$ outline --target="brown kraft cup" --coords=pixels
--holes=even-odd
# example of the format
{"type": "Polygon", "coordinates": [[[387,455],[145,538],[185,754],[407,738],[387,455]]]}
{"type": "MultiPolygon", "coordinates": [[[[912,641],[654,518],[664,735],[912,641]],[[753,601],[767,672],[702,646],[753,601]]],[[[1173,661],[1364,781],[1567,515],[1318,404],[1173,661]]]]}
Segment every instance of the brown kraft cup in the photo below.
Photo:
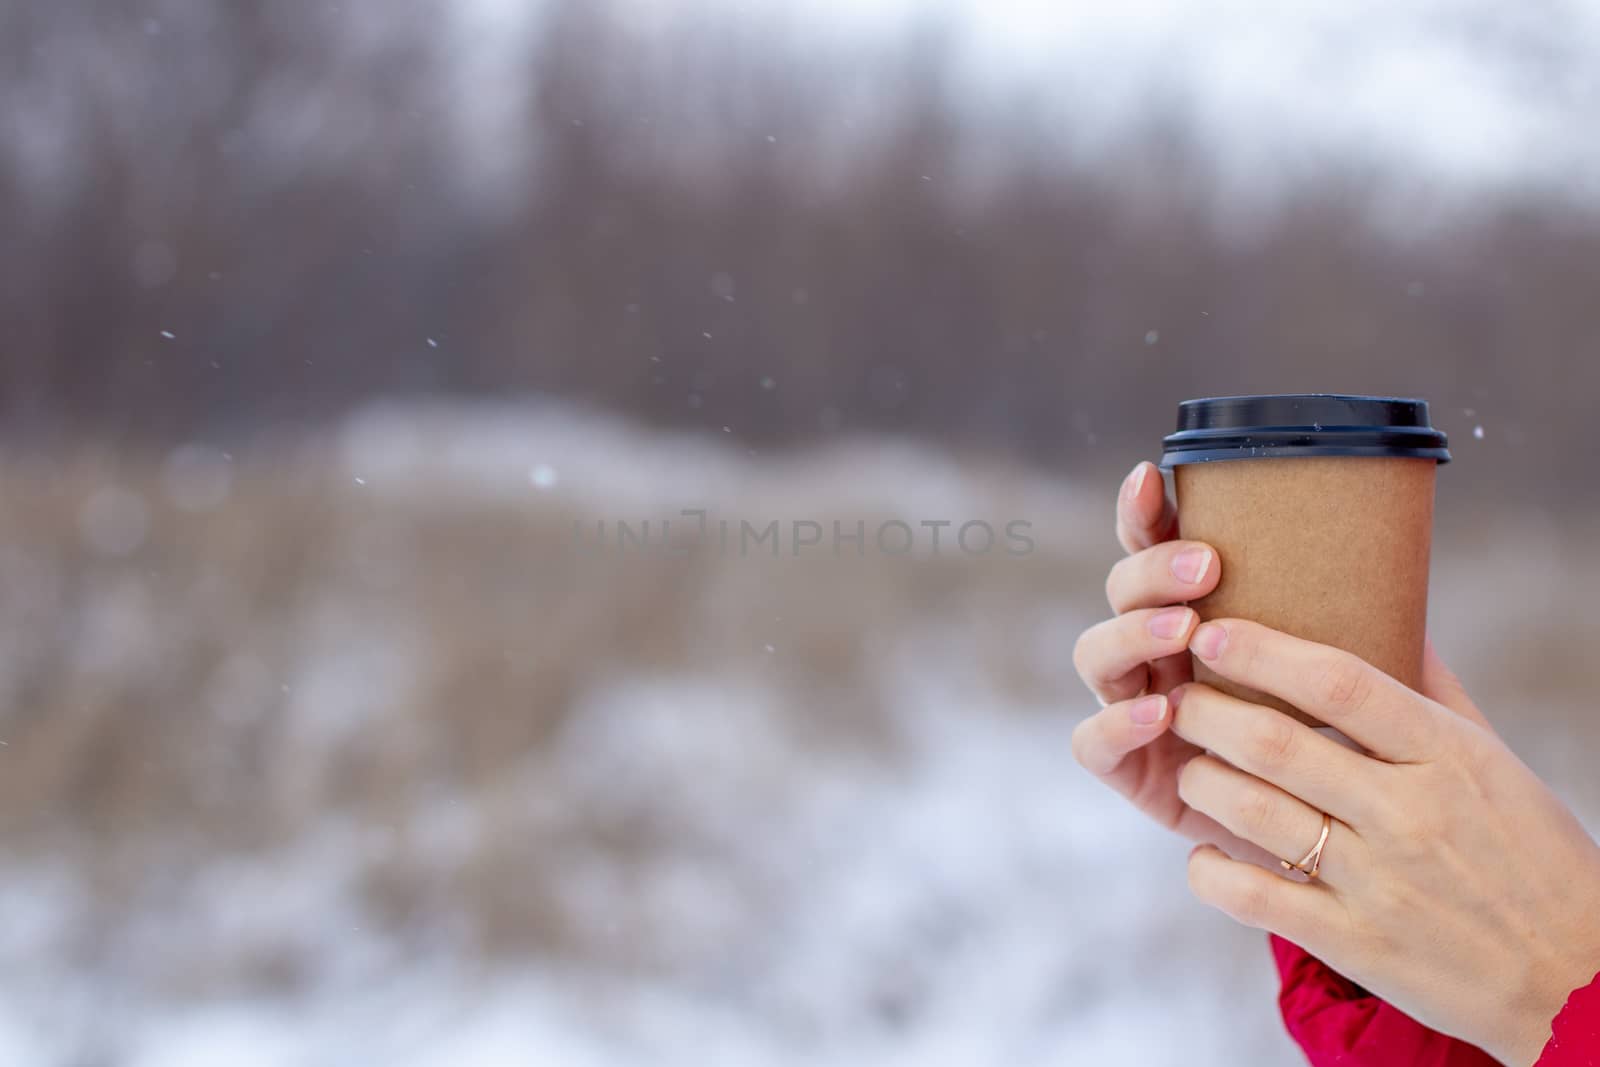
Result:
{"type": "MultiPolygon", "coordinates": [[[[1181,538],[1205,542],[1219,554],[1222,578],[1214,592],[1191,603],[1202,619],[1237,617],[1351,652],[1414,689],[1420,685],[1426,622],[1428,577],[1436,466],[1450,460],[1445,435],[1431,426],[1425,400],[1326,394],[1200,398],[1180,403],[1177,431],[1164,439],[1162,467],[1173,472],[1181,538]]],[[[1195,679],[1245,700],[1274,707],[1314,726],[1323,724],[1279,699],[1220,678],[1196,658],[1195,679]]]]}

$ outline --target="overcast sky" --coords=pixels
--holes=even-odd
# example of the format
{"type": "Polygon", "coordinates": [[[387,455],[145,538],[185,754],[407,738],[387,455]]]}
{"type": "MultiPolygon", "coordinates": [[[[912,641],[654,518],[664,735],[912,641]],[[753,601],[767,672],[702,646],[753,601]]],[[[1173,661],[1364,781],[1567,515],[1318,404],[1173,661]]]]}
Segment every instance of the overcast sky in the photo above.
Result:
{"type": "MultiPolygon", "coordinates": [[[[1080,131],[1116,131],[1157,88],[1184,100],[1226,151],[1247,168],[1288,146],[1310,145],[1335,155],[1370,156],[1421,172],[1492,182],[1532,178],[1582,187],[1600,160],[1592,130],[1600,111],[1600,4],[1551,0],[1512,4],[1421,1],[1399,6],[1372,0],[925,0],[627,0],[643,23],[669,20],[696,6],[722,6],[731,18],[776,11],[805,32],[874,36],[904,33],[918,16],[941,15],[955,28],[975,84],[997,87],[1030,83],[1048,88],[1042,98],[1080,131]]],[[[498,19],[537,0],[477,0],[498,19]]]]}

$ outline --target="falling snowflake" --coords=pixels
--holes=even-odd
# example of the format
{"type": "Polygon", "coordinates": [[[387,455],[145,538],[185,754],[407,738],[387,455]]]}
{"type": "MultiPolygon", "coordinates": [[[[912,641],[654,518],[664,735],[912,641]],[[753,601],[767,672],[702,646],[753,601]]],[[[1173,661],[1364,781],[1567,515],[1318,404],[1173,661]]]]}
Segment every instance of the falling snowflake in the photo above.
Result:
{"type": "Polygon", "coordinates": [[[1484,439],[1485,433],[1483,425],[1476,425],[1473,430],[1473,434],[1474,438],[1480,440],[1484,439]]]}
{"type": "Polygon", "coordinates": [[[159,335],[165,339],[171,340],[175,339],[175,335],[172,331],[162,330],[159,335]]]}
{"type": "Polygon", "coordinates": [[[529,479],[534,488],[541,490],[547,490],[555,487],[559,480],[556,470],[547,464],[537,464],[530,470],[529,479]]]}

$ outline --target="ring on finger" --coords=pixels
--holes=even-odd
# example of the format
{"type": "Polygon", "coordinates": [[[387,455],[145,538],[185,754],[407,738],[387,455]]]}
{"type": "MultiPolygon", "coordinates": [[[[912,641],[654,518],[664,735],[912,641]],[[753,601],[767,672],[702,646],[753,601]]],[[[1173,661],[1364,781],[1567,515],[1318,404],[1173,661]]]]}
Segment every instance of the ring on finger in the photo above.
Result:
{"type": "Polygon", "coordinates": [[[1329,836],[1332,820],[1330,815],[1323,813],[1321,831],[1315,844],[1300,861],[1294,863],[1280,858],[1279,862],[1284,871],[1297,870],[1313,881],[1318,878],[1320,868],[1321,858],[1329,836]]]}

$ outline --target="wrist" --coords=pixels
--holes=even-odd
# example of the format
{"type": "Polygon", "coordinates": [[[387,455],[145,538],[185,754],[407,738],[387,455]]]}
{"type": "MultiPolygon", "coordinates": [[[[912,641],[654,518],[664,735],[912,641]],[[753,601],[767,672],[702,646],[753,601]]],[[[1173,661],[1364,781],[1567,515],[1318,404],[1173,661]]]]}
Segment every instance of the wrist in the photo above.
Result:
{"type": "Polygon", "coordinates": [[[1561,959],[1547,959],[1544,965],[1528,971],[1519,995],[1509,998],[1506,1005],[1510,1013],[1503,1030],[1505,1039],[1495,1051],[1498,1058],[1512,1067],[1532,1067],[1540,1058],[1552,1035],[1552,1024],[1574,992],[1594,983],[1600,970],[1600,945],[1591,951],[1565,953],[1561,959]]]}

